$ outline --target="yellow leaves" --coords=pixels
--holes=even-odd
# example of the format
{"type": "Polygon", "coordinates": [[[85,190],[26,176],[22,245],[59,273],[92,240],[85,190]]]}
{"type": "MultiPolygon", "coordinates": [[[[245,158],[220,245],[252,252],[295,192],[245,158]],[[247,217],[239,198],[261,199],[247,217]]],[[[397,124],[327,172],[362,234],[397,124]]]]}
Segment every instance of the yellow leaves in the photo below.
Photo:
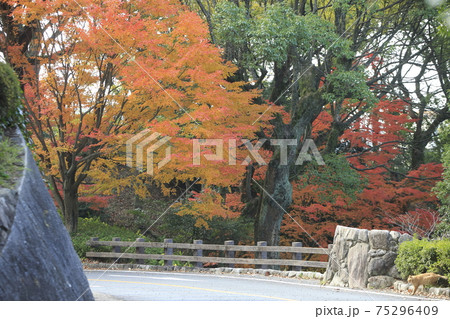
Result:
{"type": "Polygon", "coordinates": [[[226,205],[223,197],[218,193],[209,188],[205,188],[201,193],[194,192],[192,198],[188,199],[187,203],[182,204],[178,203],[173,207],[177,209],[177,214],[181,216],[186,215],[191,215],[196,218],[195,226],[200,227],[209,228],[208,222],[214,217],[220,217],[225,219],[230,218],[236,218],[239,214],[226,205]]]}
{"type": "Polygon", "coordinates": [[[202,227],[206,229],[209,229],[209,225],[205,219],[201,217],[197,218],[195,223],[194,226],[198,228],[202,228],[202,227]]]}
{"type": "MultiPolygon", "coordinates": [[[[145,183],[152,179],[167,196],[175,191],[167,186],[172,182],[194,181],[200,179],[201,183],[223,187],[237,184],[245,169],[242,165],[229,165],[228,140],[244,138],[252,139],[259,126],[251,125],[267,107],[251,103],[259,92],[244,92],[241,87],[245,83],[230,83],[225,80],[238,69],[229,63],[223,63],[219,49],[209,44],[207,27],[195,13],[189,12],[174,0],[159,0],[133,1],[133,9],[130,13],[129,2],[114,0],[79,0],[86,13],[71,2],[56,0],[22,1],[26,8],[21,14],[50,20],[55,24],[43,34],[39,59],[41,68],[40,86],[28,85],[26,96],[33,126],[38,128],[34,137],[38,154],[48,162],[43,166],[47,173],[61,180],[65,178],[63,167],[70,161],[76,165],[78,177],[87,176],[85,180],[95,185],[88,190],[96,194],[111,194],[119,192],[126,187],[133,187],[139,197],[149,196],[145,183]],[[169,142],[153,152],[154,175],[136,170],[136,148],[133,149],[133,168],[125,168],[127,153],[125,142],[145,129],[171,138],[169,142]],[[202,149],[201,165],[193,165],[193,138],[216,138],[224,141],[224,158],[218,161],[205,160],[204,154],[214,154],[214,149],[202,149]],[[169,147],[171,151],[171,160],[159,169],[156,164],[163,160],[169,147]],[[61,19],[53,19],[52,4],[57,8],[61,19]]],[[[214,217],[233,218],[239,215],[235,208],[229,208],[220,193],[206,189],[180,208],[179,213],[197,216],[197,227],[207,227],[207,221],[214,217]]],[[[144,159],[143,167],[148,167],[146,161],[149,144],[141,149],[144,159]]],[[[30,68],[25,78],[36,79],[30,68]]],[[[239,159],[247,157],[238,148],[237,155],[239,159]]],[[[17,59],[22,59],[17,49],[17,59]]]]}

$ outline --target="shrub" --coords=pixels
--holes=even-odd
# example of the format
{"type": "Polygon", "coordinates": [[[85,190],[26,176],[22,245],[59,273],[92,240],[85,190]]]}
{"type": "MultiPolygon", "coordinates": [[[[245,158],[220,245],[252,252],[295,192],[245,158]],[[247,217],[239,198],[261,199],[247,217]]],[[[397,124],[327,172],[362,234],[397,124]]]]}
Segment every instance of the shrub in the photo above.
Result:
{"type": "Polygon", "coordinates": [[[0,131],[4,130],[5,128],[17,125],[21,126],[24,122],[21,99],[22,94],[19,81],[15,73],[9,65],[0,62],[0,131]]]}
{"type": "MultiPolygon", "coordinates": [[[[111,241],[113,237],[120,237],[122,241],[130,241],[134,242],[138,237],[145,238],[138,232],[134,232],[128,229],[121,227],[109,225],[103,222],[97,217],[95,218],[79,218],[78,232],[76,234],[72,234],[72,243],[80,259],[85,259],[86,252],[90,251],[103,252],[110,252],[112,248],[104,246],[94,247],[89,246],[85,243],[92,237],[97,237],[101,240],[107,241],[111,241]]],[[[145,248],[145,254],[163,254],[163,248],[145,248]]],[[[155,265],[163,265],[165,261],[159,260],[146,260],[146,264],[155,265]]],[[[173,266],[191,266],[189,262],[173,261],[173,266]]],[[[128,253],[134,253],[137,249],[133,247],[127,250],[128,253]]],[[[116,259],[109,259],[102,258],[101,260],[105,262],[111,262],[116,259]]],[[[132,260],[127,259],[123,261],[127,263],[133,262],[132,260]]],[[[180,255],[181,251],[175,251],[174,255],[180,255]]]]}
{"type": "MultiPolygon", "coordinates": [[[[138,233],[136,233],[127,229],[115,226],[111,226],[101,221],[97,218],[80,218],[79,221],[78,232],[72,235],[72,242],[79,257],[83,259],[88,251],[111,251],[111,247],[90,247],[85,243],[92,237],[98,237],[100,240],[111,241],[113,237],[120,237],[122,241],[135,241],[139,237],[143,237],[138,233]]],[[[133,252],[136,250],[134,249],[128,252],[133,252]]]]}
{"type": "Polygon", "coordinates": [[[444,151],[442,154],[442,160],[444,171],[442,176],[443,180],[437,183],[433,190],[436,194],[441,203],[440,211],[441,215],[441,222],[437,225],[436,229],[435,236],[445,237],[450,238],[450,125],[445,125],[440,129],[439,133],[439,137],[444,143],[444,151]]]}
{"type": "Polygon", "coordinates": [[[253,223],[250,219],[242,218],[231,218],[229,219],[215,216],[210,220],[208,222],[209,227],[197,227],[195,217],[191,215],[185,215],[181,216],[176,214],[167,214],[159,227],[159,231],[167,238],[173,238],[174,242],[182,242],[189,243],[196,239],[202,239],[204,243],[215,244],[222,244],[226,240],[234,240],[236,244],[240,242],[246,243],[251,242],[252,238],[253,223]]]}
{"type": "Polygon", "coordinates": [[[404,242],[400,244],[397,257],[395,263],[402,277],[406,279],[410,275],[414,275],[422,273],[431,272],[437,273],[449,277],[450,273],[450,239],[436,240],[433,241],[414,239],[415,240],[404,242]]]}

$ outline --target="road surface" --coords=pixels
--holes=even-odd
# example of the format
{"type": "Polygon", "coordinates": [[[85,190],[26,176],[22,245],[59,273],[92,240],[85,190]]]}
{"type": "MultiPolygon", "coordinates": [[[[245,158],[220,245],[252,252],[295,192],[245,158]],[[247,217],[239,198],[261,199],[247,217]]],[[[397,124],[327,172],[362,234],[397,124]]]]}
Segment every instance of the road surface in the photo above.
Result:
{"type": "Polygon", "coordinates": [[[296,301],[410,301],[424,300],[425,298],[417,296],[412,296],[363,290],[358,290],[325,286],[320,286],[319,282],[314,280],[303,280],[273,277],[266,277],[259,275],[226,275],[162,272],[126,271],[89,270],[85,272],[93,292],[99,299],[116,300],[163,301],[296,301]]]}

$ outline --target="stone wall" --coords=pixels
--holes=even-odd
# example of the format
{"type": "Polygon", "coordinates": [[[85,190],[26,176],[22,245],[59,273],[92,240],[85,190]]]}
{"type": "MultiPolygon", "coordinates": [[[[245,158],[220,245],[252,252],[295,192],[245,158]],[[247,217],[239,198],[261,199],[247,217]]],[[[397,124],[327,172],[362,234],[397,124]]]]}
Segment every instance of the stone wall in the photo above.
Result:
{"type": "Polygon", "coordinates": [[[326,282],[331,285],[354,288],[383,288],[391,286],[395,280],[401,278],[394,264],[397,255],[398,245],[402,242],[413,239],[410,235],[400,233],[395,231],[358,229],[341,226],[337,226],[335,233],[332,249],[330,253],[328,265],[325,277],[326,282]]]}
{"type": "Polygon", "coordinates": [[[37,166],[20,133],[15,130],[15,142],[23,148],[23,168],[16,184],[8,188],[0,188],[0,300],[94,300],[88,282],[83,272],[81,263],[73,247],[69,236],[58,214],[37,166]]]}

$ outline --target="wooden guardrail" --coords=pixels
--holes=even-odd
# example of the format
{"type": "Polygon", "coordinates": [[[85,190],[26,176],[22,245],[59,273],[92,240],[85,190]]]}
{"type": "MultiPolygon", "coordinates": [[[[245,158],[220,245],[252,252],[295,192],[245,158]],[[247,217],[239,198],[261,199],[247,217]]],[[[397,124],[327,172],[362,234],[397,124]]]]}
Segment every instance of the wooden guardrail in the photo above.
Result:
{"type": "Polygon", "coordinates": [[[237,264],[254,265],[265,270],[269,266],[292,266],[294,270],[301,271],[301,267],[322,268],[327,268],[327,262],[303,260],[303,254],[311,254],[328,255],[332,245],[328,245],[328,249],[323,248],[303,247],[301,242],[293,242],[291,246],[267,246],[267,243],[263,241],[257,243],[257,246],[239,245],[234,245],[234,241],[225,241],[224,245],[214,244],[205,244],[200,240],[194,240],[194,244],[184,243],[173,243],[172,239],[165,239],[164,242],[145,242],[143,238],[139,238],[134,242],[120,241],[120,238],[115,238],[111,241],[101,241],[97,238],[91,238],[87,243],[91,247],[102,246],[108,246],[112,247],[112,252],[87,252],[85,257],[92,258],[104,258],[135,259],[137,263],[142,264],[146,260],[164,260],[164,265],[171,266],[173,261],[185,261],[193,263],[197,267],[203,267],[203,263],[213,263],[228,264],[230,268],[237,264]],[[292,253],[292,259],[267,259],[267,252],[288,253],[292,253]],[[253,252],[256,258],[235,258],[235,252],[253,252]],[[164,249],[164,254],[145,254],[145,248],[160,248],[164,249]],[[218,251],[223,252],[223,257],[202,256],[204,251],[218,251]],[[193,250],[192,255],[173,255],[173,249],[193,250]],[[126,248],[123,252],[122,247],[128,248],[135,247],[136,253],[128,253],[126,248]]]}

